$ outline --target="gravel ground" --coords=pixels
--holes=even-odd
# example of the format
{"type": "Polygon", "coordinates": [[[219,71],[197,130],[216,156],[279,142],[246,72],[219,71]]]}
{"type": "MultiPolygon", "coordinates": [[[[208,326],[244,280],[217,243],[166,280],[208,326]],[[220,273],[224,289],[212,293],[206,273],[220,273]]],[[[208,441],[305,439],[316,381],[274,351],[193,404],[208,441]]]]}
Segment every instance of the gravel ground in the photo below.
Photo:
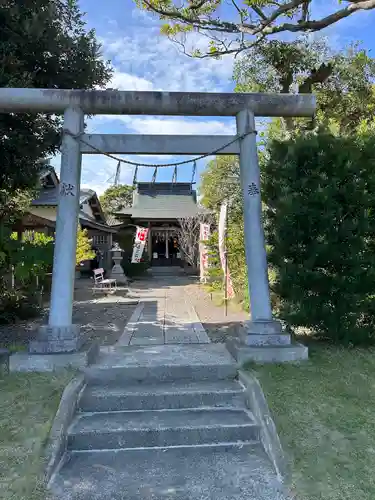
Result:
{"type": "MultiPolygon", "coordinates": [[[[91,295],[91,280],[80,280],[75,291],[75,300],[73,308],[73,323],[81,325],[82,331],[86,333],[89,339],[99,340],[101,345],[110,345],[115,343],[121,335],[125,326],[134,310],[137,304],[137,299],[119,289],[116,295],[91,295]]],[[[198,282],[191,278],[181,278],[177,287],[173,286],[177,293],[182,293],[188,298],[198,315],[212,342],[224,342],[230,337],[237,336],[237,330],[239,325],[248,318],[248,314],[237,305],[229,304],[227,317],[223,305],[219,305],[220,295],[215,295],[212,300],[210,296],[198,282]]],[[[26,348],[29,341],[34,338],[39,325],[45,323],[48,317],[48,307],[46,307],[43,316],[32,320],[4,326],[0,326],[0,347],[7,347],[13,350],[21,350],[26,348]]],[[[152,281],[143,282],[136,281],[132,285],[132,289],[152,287],[152,281]]]]}
{"type": "Polygon", "coordinates": [[[220,297],[214,294],[212,301],[210,296],[199,283],[192,282],[184,286],[184,291],[197,313],[203,326],[207,332],[212,342],[219,343],[224,342],[230,337],[237,337],[238,328],[244,320],[249,319],[249,315],[241,309],[239,305],[233,304],[229,304],[227,316],[225,316],[225,310],[224,306],[218,304],[220,297]]]}
{"type": "MultiPolygon", "coordinates": [[[[92,282],[88,280],[80,280],[75,291],[75,301],[73,307],[73,323],[81,325],[82,331],[87,334],[88,340],[99,340],[101,345],[110,345],[115,343],[121,335],[126,324],[134,310],[137,304],[137,300],[133,298],[123,290],[119,289],[115,295],[100,295],[100,291],[94,297],[91,290],[92,282]]],[[[48,306],[44,309],[44,313],[41,317],[28,321],[19,322],[15,324],[0,326],[0,347],[7,347],[13,350],[22,350],[26,348],[29,341],[35,337],[38,327],[47,321],[48,315],[48,306]]]]}

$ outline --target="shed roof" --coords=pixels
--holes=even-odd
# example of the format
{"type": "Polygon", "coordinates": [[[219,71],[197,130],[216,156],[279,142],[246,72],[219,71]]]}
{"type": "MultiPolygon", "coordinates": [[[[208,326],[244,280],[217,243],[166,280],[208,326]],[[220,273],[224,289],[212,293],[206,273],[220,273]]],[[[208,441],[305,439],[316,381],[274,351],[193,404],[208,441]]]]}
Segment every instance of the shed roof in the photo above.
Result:
{"type": "MultiPolygon", "coordinates": [[[[31,204],[35,206],[56,206],[58,203],[58,197],[59,193],[58,191],[59,187],[57,186],[53,188],[40,188],[36,197],[31,204]]],[[[88,189],[80,189],[80,205],[86,201],[87,201],[95,195],[96,195],[95,191],[88,189]]]]}
{"type": "MultiPolygon", "coordinates": [[[[80,221],[90,227],[96,228],[108,232],[114,232],[116,231],[107,224],[98,199],[96,192],[90,189],[80,189],[80,205],[86,203],[90,203],[91,206],[95,213],[95,217],[89,215],[81,208],[79,211],[79,217],[80,221]]],[[[58,206],[59,187],[57,186],[53,188],[41,188],[38,193],[37,197],[31,202],[32,206],[58,206]]]]}

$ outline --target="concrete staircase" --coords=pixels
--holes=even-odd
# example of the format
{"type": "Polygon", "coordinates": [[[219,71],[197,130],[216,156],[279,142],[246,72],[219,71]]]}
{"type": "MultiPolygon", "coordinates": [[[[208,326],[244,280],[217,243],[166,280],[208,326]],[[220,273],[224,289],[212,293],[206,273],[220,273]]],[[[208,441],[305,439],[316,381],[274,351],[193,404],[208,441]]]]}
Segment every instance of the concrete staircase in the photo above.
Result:
{"type": "Polygon", "coordinates": [[[81,395],[76,416],[69,430],[68,449],[64,463],[52,480],[51,489],[56,498],[67,500],[136,500],[196,500],[201,499],[230,500],[280,500],[285,498],[272,467],[259,442],[259,428],[245,404],[244,388],[236,379],[237,371],[235,363],[222,344],[203,345],[165,345],[148,347],[114,348],[103,354],[98,364],[86,369],[87,384],[81,395]]]}

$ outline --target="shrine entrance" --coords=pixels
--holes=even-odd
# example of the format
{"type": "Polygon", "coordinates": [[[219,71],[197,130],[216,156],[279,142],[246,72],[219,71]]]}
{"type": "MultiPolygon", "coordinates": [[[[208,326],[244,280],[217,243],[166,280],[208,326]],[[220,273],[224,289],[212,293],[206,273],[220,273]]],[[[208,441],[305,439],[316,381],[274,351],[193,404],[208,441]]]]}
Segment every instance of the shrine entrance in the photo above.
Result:
{"type": "Polygon", "coordinates": [[[177,230],[173,228],[156,228],[151,228],[151,266],[181,266],[183,262],[179,246],[177,230]]]}
{"type": "MultiPolygon", "coordinates": [[[[40,328],[37,340],[31,343],[29,350],[34,353],[57,353],[78,351],[85,341],[78,326],[72,324],[76,245],[80,195],[81,164],[82,154],[103,154],[117,161],[116,154],[157,155],[196,155],[195,161],[217,154],[239,155],[241,186],[243,197],[244,229],[244,243],[247,267],[251,310],[250,341],[258,345],[280,343],[281,323],[273,319],[269,290],[267,260],[263,227],[260,176],[257,151],[255,117],[312,117],[316,108],[315,95],[244,93],[158,92],[99,90],[34,89],[26,88],[0,88],[0,113],[37,113],[64,114],[62,133],[60,185],[57,215],[51,300],[48,324],[40,328]],[[236,117],[236,135],[190,135],[179,135],[85,134],[84,120],[85,114],[188,116],[212,117],[219,116],[236,117]]],[[[164,260],[169,253],[169,232],[164,233],[165,251],[164,260]]],[[[133,217],[148,218],[144,210],[133,217]]],[[[286,334],[281,341],[291,343],[286,334]]],[[[192,159],[177,164],[181,165],[191,163],[192,159]]],[[[158,240],[159,255],[163,243],[158,240]]],[[[176,167],[177,163],[163,166],[176,167]]],[[[175,213],[172,218],[181,217],[175,213]]]]}

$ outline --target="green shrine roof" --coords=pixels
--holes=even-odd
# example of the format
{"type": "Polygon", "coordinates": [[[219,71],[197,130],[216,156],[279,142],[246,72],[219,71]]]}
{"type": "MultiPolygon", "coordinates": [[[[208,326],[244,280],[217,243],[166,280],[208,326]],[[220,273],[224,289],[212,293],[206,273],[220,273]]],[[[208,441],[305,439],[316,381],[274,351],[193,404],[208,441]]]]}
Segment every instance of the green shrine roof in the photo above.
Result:
{"type": "Polygon", "coordinates": [[[119,214],[128,215],[133,218],[150,219],[175,219],[193,216],[205,210],[197,206],[196,195],[196,191],[191,189],[191,183],[138,183],[136,189],[133,194],[133,203],[132,207],[123,209],[119,214]]]}

